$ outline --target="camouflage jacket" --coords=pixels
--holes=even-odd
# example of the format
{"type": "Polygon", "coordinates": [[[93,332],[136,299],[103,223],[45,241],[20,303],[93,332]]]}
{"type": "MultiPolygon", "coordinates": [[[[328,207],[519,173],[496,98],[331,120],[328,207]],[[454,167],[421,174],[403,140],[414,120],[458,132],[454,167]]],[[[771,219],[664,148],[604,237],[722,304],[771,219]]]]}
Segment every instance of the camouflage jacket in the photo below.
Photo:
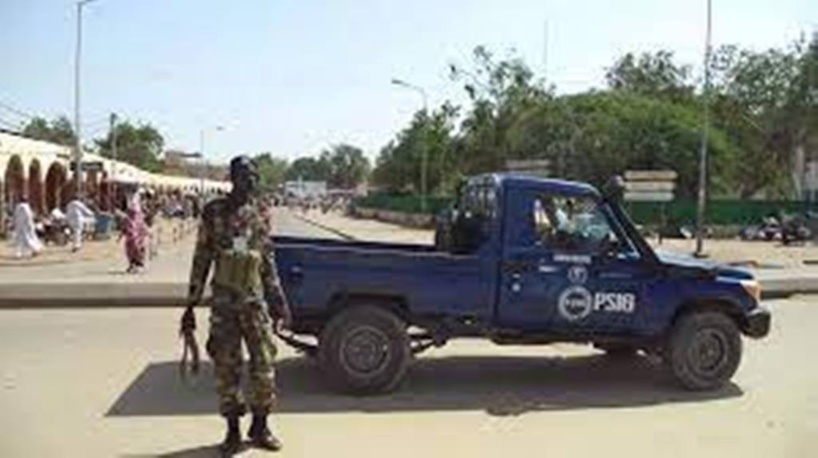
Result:
{"type": "MultiPolygon", "coordinates": [[[[201,300],[211,265],[215,266],[211,284],[221,290],[228,290],[241,299],[257,299],[268,298],[275,301],[283,301],[284,297],[276,269],[269,212],[262,203],[252,199],[237,208],[232,205],[228,198],[218,198],[208,203],[203,209],[197,237],[192,265],[188,298],[192,303],[197,303],[201,300]]],[[[270,304],[276,306],[281,304],[270,304]]]]}

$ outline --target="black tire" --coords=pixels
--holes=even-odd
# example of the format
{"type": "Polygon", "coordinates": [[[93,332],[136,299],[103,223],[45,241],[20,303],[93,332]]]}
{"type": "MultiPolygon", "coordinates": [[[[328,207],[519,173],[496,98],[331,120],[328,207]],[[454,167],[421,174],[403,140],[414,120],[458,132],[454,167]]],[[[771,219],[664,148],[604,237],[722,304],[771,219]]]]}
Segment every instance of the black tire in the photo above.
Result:
{"type": "Polygon", "coordinates": [[[333,387],[342,392],[360,395],[378,394],[393,390],[402,380],[412,359],[406,323],[386,308],[374,306],[355,306],[340,312],[332,318],[322,332],[319,341],[319,364],[333,387]]]}
{"type": "Polygon", "coordinates": [[[740,333],[734,321],[723,313],[712,311],[695,311],[681,317],[673,327],[668,344],[666,362],[676,380],[687,389],[696,391],[713,390],[721,387],[729,381],[738,368],[742,353],[742,343],[740,333]]]}

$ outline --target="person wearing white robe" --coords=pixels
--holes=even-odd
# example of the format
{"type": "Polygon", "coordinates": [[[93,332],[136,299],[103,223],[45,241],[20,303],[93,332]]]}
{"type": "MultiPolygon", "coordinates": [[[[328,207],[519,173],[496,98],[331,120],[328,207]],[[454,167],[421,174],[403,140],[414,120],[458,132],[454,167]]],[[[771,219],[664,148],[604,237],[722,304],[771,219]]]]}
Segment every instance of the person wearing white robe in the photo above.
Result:
{"type": "Polygon", "coordinates": [[[72,251],[78,251],[81,247],[82,243],[84,226],[88,220],[94,220],[94,214],[81,200],[74,198],[66,207],[66,215],[68,223],[72,231],[73,242],[72,245],[72,251]]]}
{"type": "Polygon", "coordinates": [[[14,236],[15,256],[18,258],[31,256],[35,256],[38,252],[42,250],[43,246],[36,233],[32,209],[26,200],[22,200],[16,206],[14,214],[14,236]]]}

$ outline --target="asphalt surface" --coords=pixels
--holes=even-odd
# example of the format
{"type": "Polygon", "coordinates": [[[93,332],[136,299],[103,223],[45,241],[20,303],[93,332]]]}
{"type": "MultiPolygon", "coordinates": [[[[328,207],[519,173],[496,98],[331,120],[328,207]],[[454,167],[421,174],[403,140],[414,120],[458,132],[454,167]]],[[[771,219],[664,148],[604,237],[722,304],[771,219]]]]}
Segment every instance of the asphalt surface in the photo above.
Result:
{"type": "MultiPolygon", "coordinates": [[[[744,361],[732,384],[714,393],[690,393],[678,390],[657,367],[643,358],[615,362],[586,347],[563,345],[548,347],[499,347],[477,340],[458,341],[422,356],[410,372],[405,384],[393,394],[369,399],[330,394],[314,364],[283,347],[278,368],[280,407],[274,423],[287,447],[279,456],[398,457],[436,456],[707,457],[810,457],[818,442],[818,365],[813,364],[818,322],[817,296],[805,296],[770,302],[775,318],[771,337],[762,341],[746,341],[744,361]]],[[[190,384],[182,383],[177,371],[179,344],[176,336],[177,310],[147,309],[1,310],[0,320],[0,457],[214,456],[223,431],[212,391],[211,366],[190,384]]],[[[268,456],[251,449],[243,456],[268,456]]],[[[206,311],[199,311],[199,323],[206,323],[206,311]]]]}

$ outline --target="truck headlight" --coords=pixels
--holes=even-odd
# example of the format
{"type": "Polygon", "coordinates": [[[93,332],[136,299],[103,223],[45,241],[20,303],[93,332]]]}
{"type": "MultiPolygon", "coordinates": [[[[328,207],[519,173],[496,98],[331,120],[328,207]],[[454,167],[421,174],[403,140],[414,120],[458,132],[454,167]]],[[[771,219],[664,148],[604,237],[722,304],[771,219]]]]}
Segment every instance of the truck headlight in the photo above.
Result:
{"type": "Polygon", "coordinates": [[[756,302],[760,302],[762,289],[760,283],[756,280],[742,280],[741,283],[742,286],[749,296],[753,298],[756,302]]]}

